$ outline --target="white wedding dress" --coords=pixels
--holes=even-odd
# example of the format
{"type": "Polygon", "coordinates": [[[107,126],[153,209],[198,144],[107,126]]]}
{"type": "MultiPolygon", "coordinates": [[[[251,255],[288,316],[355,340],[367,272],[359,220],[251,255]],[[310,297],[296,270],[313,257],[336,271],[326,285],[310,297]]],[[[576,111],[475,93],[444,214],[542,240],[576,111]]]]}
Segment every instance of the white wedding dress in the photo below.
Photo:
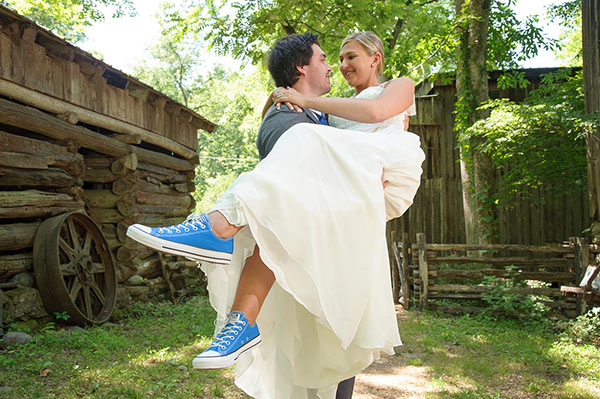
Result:
{"type": "MultiPolygon", "coordinates": [[[[247,225],[235,236],[233,260],[228,266],[205,263],[201,266],[207,275],[210,303],[218,313],[217,330],[221,327],[232,304],[244,262],[258,243],[262,260],[275,274],[276,280],[264,303],[257,320],[263,343],[239,357],[236,367],[235,383],[252,397],[263,399],[334,399],[338,382],[358,374],[382,353],[392,354],[394,347],[401,344],[392,296],[389,264],[385,233],[386,220],[400,216],[410,205],[418,188],[424,156],[418,136],[403,129],[405,114],[401,114],[381,123],[367,124],[331,117],[329,126],[302,123],[294,126],[282,135],[269,155],[251,172],[242,174],[212,208],[219,210],[235,225],[247,225]],[[381,183],[382,169],[389,184],[384,190],[381,183]]],[[[358,97],[375,99],[383,89],[381,85],[362,90],[358,97]]]]}

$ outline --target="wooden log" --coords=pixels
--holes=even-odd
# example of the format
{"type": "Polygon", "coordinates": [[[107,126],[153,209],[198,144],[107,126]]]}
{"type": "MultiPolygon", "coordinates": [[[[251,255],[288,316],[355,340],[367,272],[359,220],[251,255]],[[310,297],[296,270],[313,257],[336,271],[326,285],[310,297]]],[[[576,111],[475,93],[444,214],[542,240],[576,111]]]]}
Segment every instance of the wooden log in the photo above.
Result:
{"type": "Polygon", "coordinates": [[[129,178],[129,174],[128,177],[120,177],[112,183],[112,192],[119,196],[131,191],[134,189],[136,182],[129,178]]]}
{"type": "Polygon", "coordinates": [[[143,224],[149,226],[156,227],[169,226],[177,224],[183,222],[186,218],[181,216],[175,217],[165,217],[165,214],[141,214],[135,217],[135,222],[143,224]]]}
{"type": "Polygon", "coordinates": [[[52,193],[36,190],[24,190],[22,191],[0,191],[0,207],[18,207],[31,205],[32,206],[59,206],[72,203],[72,199],[69,195],[56,193],[52,193]]]}
{"type": "Polygon", "coordinates": [[[33,270],[33,257],[31,252],[26,252],[24,253],[15,254],[7,255],[0,255],[0,279],[4,280],[4,281],[16,274],[23,272],[27,272],[33,270]]]}
{"type": "Polygon", "coordinates": [[[40,134],[60,140],[72,140],[83,147],[91,149],[99,153],[121,158],[135,152],[139,160],[163,167],[184,171],[193,171],[195,166],[189,161],[129,145],[92,131],[80,126],[75,126],[30,107],[23,106],[0,98],[0,120],[7,124],[36,132],[40,134]]]}
{"type": "MultiPolygon", "coordinates": [[[[572,253],[572,249],[564,246],[538,246],[530,245],[508,244],[436,244],[428,243],[426,249],[436,251],[483,251],[500,250],[521,251],[525,251],[543,253],[550,253],[563,254],[572,253]]],[[[413,244],[413,249],[418,249],[418,244],[413,244]]]]}
{"type": "Polygon", "coordinates": [[[4,167],[0,167],[0,185],[4,187],[12,186],[41,187],[58,187],[83,186],[83,179],[72,176],[58,168],[49,168],[45,170],[32,170],[4,167]]]}
{"type": "Polygon", "coordinates": [[[84,182],[95,183],[108,183],[116,181],[120,176],[115,174],[109,169],[99,169],[86,167],[85,175],[82,178],[84,182]]]}
{"type": "Polygon", "coordinates": [[[111,164],[115,161],[115,158],[100,154],[86,154],[84,157],[84,162],[87,168],[92,169],[110,169],[111,164]]]}
{"type": "Polygon", "coordinates": [[[33,155],[48,160],[48,165],[61,166],[67,166],[73,163],[81,162],[84,158],[81,154],[70,152],[66,147],[39,140],[33,139],[18,135],[0,131],[0,152],[9,152],[33,155]]]}
{"type": "Polygon", "coordinates": [[[105,189],[87,189],[84,193],[84,201],[88,207],[109,209],[113,208],[117,208],[117,202],[127,202],[132,204],[135,203],[135,195],[132,193],[127,193],[123,195],[115,195],[111,190],[105,189]]]}
{"type": "Polygon", "coordinates": [[[188,181],[186,182],[177,184],[173,184],[172,186],[176,191],[185,193],[194,192],[196,188],[193,182],[194,181],[188,181]]]}
{"type": "Polygon", "coordinates": [[[0,152],[0,166],[4,166],[27,169],[47,169],[48,165],[52,164],[53,160],[48,157],[42,157],[34,155],[11,152],[0,152]]]}
{"type": "Polygon", "coordinates": [[[139,204],[131,206],[127,205],[123,205],[124,211],[128,212],[128,215],[160,214],[166,218],[181,217],[187,217],[190,213],[190,209],[177,206],[159,205],[139,204]]]}
{"type": "Polygon", "coordinates": [[[172,184],[181,183],[185,183],[191,180],[184,175],[173,170],[144,162],[138,162],[138,169],[141,173],[140,174],[140,178],[145,178],[148,176],[152,177],[164,183],[172,184]]]}
{"type": "Polygon", "coordinates": [[[0,237],[3,237],[0,241],[0,251],[15,251],[25,249],[32,248],[35,234],[41,222],[34,222],[32,223],[26,223],[4,224],[0,225],[0,237]]]}
{"type": "Polygon", "coordinates": [[[107,136],[113,139],[129,144],[140,144],[142,140],[140,135],[138,134],[125,135],[119,134],[107,134],[107,136]]]}
{"type": "Polygon", "coordinates": [[[114,131],[118,133],[139,135],[143,141],[153,144],[166,149],[187,159],[194,159],[198,156],[195,151],[160,135],[108,116],[99,114],[95,112],[38,92],[34,91],[0,78],[0,94],[11,97],[19,101],[56,114],[61,114],[67,112],[71,112],[75,113],[80,121],[114,131]]]}
{"type": "Polygon", "coordinates": [[[127,237],[126,234],[129,224],[123,222],[119,222],[116,227],[117,231],[117,236],[120,242],[125,242],[127,237]]]}
{"type": "Polygon", "coordinates": [[[126,175],[129,170],[125,165],[119,158],[111,163],[110,170],[116,175],[121,176],[126,175]]]}
{"type": "Polygon", "coordinates": [[[117,223],[124,220],[124,216],[116,209],[92,208],[88,208],[88,211],[91,218],[98,223],[117,223]]]}
{"type": "MultiPolygon", "coordinates": [[[[0,120],[6,124],[28,130],[59,140],[72,140],[83,147],[91,149],[97,152],[111,156],[124,156],[132,152],[131,146],[109,138],[99,133],[93,132],[81,126],[72,125],[66,122],[42,112],[37,109],[17,104],[7,100],[0,99],[0,120]]],[[[4,80],[0,79],[0,86],[4,80]]]]}
{"type": "Polygon", "coordinates": [[[418,233],[417,236],[419,267],[419,271],[421,278],[421,283],[419,284],[420,290],[420,306],[422,309],[426,309],[428,304],[429,285],[428,278],[428,266],[426,254],[426,239],[424,233],[418,233]]]}
{"type": "MultiPolygon", "coordinates": [[[[481,293],[488,292],[492,287],[481,285],[471,285],[449,284],[434,284],[429,286],[429,292],[439,294],[440,292],[461,293],[481,293]]],[[[506,290],[506,293],[513,294],[558,297],[562,296],[560,288],[536,288],[514,287],[506,290]]]]}
{"type": "Polygon", "coordinates": [[[467,257],[463,258],[455,257],[427,257],[427,261],[432,264],[458,263],[461,264],[486,264],[502,266],[515,265],[519,266],[522,265],[530,265],[561,266],[569,266],[572,264],[572,260],[565,258],[538,258],[516,257],[493,258],[481,257],[467,257]]]}
{"type": "Polygon", "coordinates": [[[80,201],[72,201],[68,206],[62,205],[64,206],[27,206],[12,208],[0,208],[0,219],[20,219],[45,218],[59,215],[67,212],[78,211],[84,211],[84,203],[80,201]]]}
{"type": "Polygon", "coordinates": [[[188,194],[169,194],[151,193],[138,190],[136,192],[136,199],[139,204],[160,205],[167,205],[180,207],[188,209],[193,205],[193,198],[188,194]]]}
{"type": "MultiPolygon", "coordinates": [[[[443,270],[429,271],[429,278],[450,279],[464,279],[480,281],[483,280],[484,276],[494,276],[500,278],[506,277],[507,272],[505,270],[491,269],[484,269],[480,270],[443,270]]],[[[547,282],[556,282],[569,283],[574,281],[574,274],[570,272],[526,272],[519,271],[512,273],[510,277],[519,280],[535,280],[547,282]]]]}

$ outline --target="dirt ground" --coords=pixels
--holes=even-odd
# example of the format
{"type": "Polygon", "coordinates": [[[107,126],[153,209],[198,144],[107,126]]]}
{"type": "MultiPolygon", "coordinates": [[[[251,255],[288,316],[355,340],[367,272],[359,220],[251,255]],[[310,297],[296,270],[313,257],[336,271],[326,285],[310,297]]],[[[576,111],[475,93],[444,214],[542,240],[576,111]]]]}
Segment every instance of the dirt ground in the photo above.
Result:
{"type": "MultiPolygon", "coordinates": [[[[426,367],[418,366],[408,365],[409,361],[419,355],[412,353],[408,353],[400,347],[396,349],[397,356],[386,356],[376,361],[362,373],[356,377],[353,399],[421,399],[428,393],[434,392],[438,389],[431,384],[429,375],[426,367]]],[[[404,309],[398,305],[397,310],[397,314],[400,319],[404,316],[404,309]]]]}

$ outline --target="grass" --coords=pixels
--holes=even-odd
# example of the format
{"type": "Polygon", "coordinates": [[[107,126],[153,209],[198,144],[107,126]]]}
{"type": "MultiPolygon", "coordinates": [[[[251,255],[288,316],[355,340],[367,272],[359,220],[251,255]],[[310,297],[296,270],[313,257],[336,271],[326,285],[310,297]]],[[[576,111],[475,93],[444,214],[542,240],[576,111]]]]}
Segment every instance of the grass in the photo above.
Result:
{"type": "MultiPolygon", "coordinates": [[[[172,399],[195,398],[249,398],[233,385],[233,369],[202,371],[191,370],[191,359],[209,344],[212,337],[214,314],[205,297],[197,297],[177,306],[168,303],[135,305],[119,325],[112,327],[92,327],[78,332],[48,325],[28,343],[0,354],[0,386],[12,387],[12,391],[0,394],[0,398],[120,398],[167,398],[172,399]]],[[[436,390],[416,397],[427,399],[486,399],[509,398],[588,399],[600,397],[600,350],[597,346],[577,344],[563,336],[553,323],[495,320],[470,316],[452,317],[411,311],[401,313],[400,326],[404,344],[394,359],[406,366],[417,366],[426,370],[429,385],[436,390]]]]}
{"type": "Polygon", "coordinates": [[[31,341],[23,346],[10,350],[0,357],[0,386],[9,386],[13,390],[1,398],[132,398],[218,398],[247,397],[234,387],[232,369],[203,371],[191,370],[191,360],[212,340],[214,313],[205,298],[197,297],[177,307],[167,303],[137,305],[129,311],[129,315],[122,324],[111,328],[92,327],[76,333],[49,325],[31,341]]]}
{"type": "Polygon", "coordinates": [[[600,397],[600,348],[590,345],[577,345],[569,340],[567,334],[559,332],[555,323],[514,320],[494,320],[481,317],[462,316],[458,317],[441,316],[433,313],[422,313],[406,312],[400,322],[400,326],[405,346],[401,350],[413,352],[413,358],[407,363],[426,367],[432,381],[438,388],[435,394],[429,394],[428,398],[448,399],[544,398],[553,399],[588,399],[600,397]],[[414,353],[419,355],[415,360],[414,353]]]}

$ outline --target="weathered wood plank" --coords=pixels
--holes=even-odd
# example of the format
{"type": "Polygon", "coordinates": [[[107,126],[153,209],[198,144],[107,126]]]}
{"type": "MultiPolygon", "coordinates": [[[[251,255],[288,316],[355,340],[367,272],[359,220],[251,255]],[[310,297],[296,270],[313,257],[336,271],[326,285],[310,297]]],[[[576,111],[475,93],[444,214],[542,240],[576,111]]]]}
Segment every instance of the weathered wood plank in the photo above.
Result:
{"type": "Polygon", "coordinates": [[[33,247],[34,236],[40,224],[38,221],[33,223],[0,224],[0,237],[3,237],[0,241],[0,251],[15,251],[33,247]]]}
{"type": "Polygon", "coordinates": [[[49,168],[45,170],[32,170],[4,167],[0,167],[0,185],[5,187],[10,186],[25,186],[30,187],[34,186],[43,187],[59,187],[82,186],[84,182],[80,178],[72,176],[58,168],[49,168]]]}

